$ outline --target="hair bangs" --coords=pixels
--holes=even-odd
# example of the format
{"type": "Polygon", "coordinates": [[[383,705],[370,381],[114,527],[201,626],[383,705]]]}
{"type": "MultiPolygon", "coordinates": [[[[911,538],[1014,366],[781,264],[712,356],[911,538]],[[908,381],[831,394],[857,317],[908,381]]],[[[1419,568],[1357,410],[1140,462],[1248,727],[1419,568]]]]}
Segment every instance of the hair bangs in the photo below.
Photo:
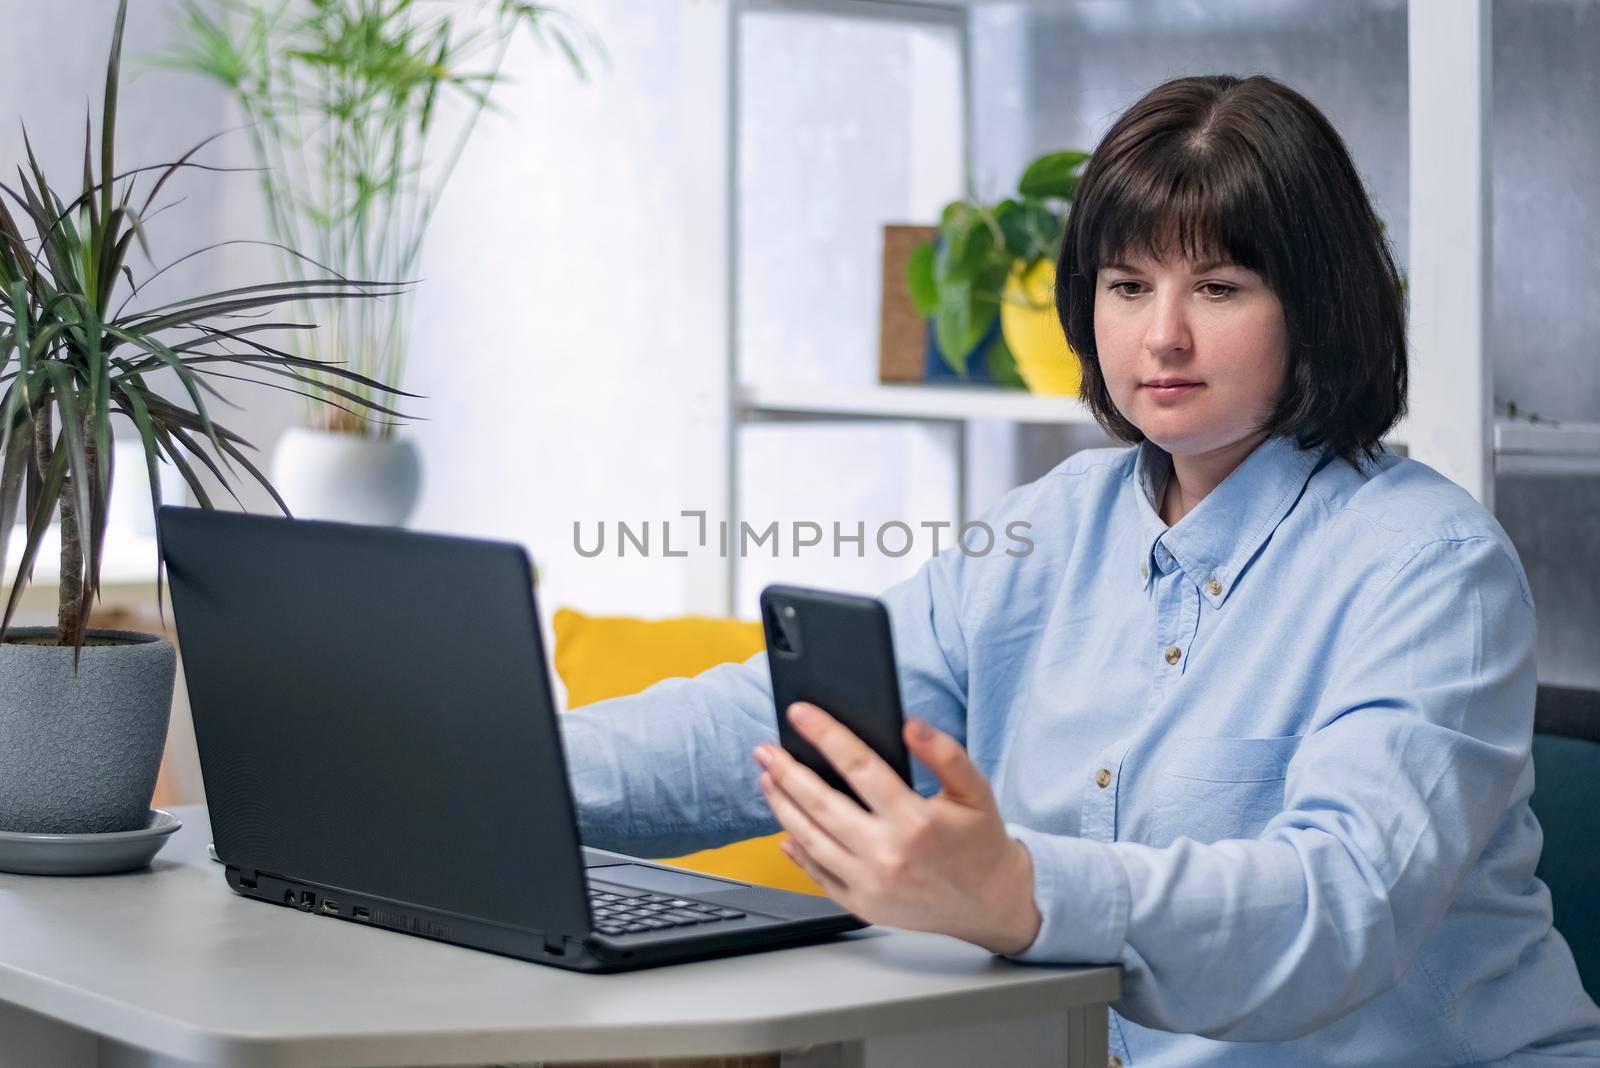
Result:
{"type": "Polygon", "coordinates": [[[1261,273],[1270,283],[1269,254],[1261,241],[1262,225],[1270,210],[1260,192],[1259,176],[1226,171],[1221,156],[1191,142],[1150,145],[1123,161],[1122,182],[1109,183],[1099,202],[1087,214],[1088,223],[1080,232],[1080,262],[1090,275],[1106,264],[1128,264],[1134,258],[1147,258],[1166,265],[1178,259],[1192,264],[1227,262],[1261,273]]]}

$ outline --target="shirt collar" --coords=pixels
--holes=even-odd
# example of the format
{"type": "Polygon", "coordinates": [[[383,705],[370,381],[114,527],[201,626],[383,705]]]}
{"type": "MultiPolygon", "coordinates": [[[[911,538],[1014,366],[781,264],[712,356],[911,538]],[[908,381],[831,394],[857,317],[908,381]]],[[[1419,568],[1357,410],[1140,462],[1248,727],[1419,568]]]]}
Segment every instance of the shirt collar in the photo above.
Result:
{"type": "Polygon", "coordinates": [[[1159,517],[1160,494],[1171,471],[1171,455],[1148,440],[1139,443],[1133,478],[1142,498],[1140,507],[1145,523],[1141,576],[1146,589],[1157,575],[1179,567],[1212,605],[1221,606],[1248,565],[1295,504],[1309,479],[1329,453],[1325,446],[1302,450],[1291,436],[1272,436],[1262,442],[1201,503],[1170,528],[1159,517]]]}

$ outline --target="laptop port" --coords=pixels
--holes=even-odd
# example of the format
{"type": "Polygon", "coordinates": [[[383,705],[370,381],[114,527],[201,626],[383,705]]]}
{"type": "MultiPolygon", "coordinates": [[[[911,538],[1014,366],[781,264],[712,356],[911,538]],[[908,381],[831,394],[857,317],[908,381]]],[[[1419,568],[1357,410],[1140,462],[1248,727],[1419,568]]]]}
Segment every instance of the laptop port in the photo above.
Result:
{"type": "Polygon", "coordinates": [[[316,896],[314,892],[306,891],[301,891],[299,895],[299,907],[305,911],[313,911],[316,904],[316,896]]]}
{"type": "Polygon", "coordinates": [[[339,903],[330,899],[324,899],[320,910],[325,914],[338,915],[340,908],[339,903]]]}
{"type": "Polygon", "coordinates": [[[355,906],[352,911],[353,918],[360,920],[370,920],[370,911],[365,907],[359,906],[355,906]]]}

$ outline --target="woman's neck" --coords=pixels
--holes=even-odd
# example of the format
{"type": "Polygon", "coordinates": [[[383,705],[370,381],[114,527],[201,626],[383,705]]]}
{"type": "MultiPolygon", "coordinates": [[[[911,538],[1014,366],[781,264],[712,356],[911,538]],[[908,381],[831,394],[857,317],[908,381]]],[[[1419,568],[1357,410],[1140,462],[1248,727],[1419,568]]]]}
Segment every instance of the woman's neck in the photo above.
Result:
{"type": "Polygon", "coordinates": [[[1266,434],[1257,434],[1214,451],[1190,456],[1171,455],[1172,467],[1158,511],[1162,519],[1170,528],[1190,512],[1265,440],[1266,434]]]}

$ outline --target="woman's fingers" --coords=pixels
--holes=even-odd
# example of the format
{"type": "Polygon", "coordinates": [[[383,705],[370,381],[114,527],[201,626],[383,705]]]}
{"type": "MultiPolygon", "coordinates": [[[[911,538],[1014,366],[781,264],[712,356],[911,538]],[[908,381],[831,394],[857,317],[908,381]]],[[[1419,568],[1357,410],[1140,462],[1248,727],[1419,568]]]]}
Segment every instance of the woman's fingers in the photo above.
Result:
{"type": "Polygon", "coordinates": [[[792,841],[800,846],[838,879],[851,866],[851,856],[847,848],[799,806],[769,772],[761,776],[760,785],[770,808],[788,833],[792,841]]]}
{"type": "Polygon", "coordinates": [[[836,790],[808,767],[796,760],[780,747],[765,743],[758,747],[755,754],[765,771],[795,804],[853,854],[861,852],[874,840],[873,817],[846,795],[836,790]]]}
{"type": "Polygon", "coordinates": [[[958,741],[920,718],[910,717],[906,722],[904,736],[911,753],[936,773],[948,798],[975,808],[993,807],[993,795],[987,780],[958,741]]]}
{"type": "Polygon", "coordinates": [[[848,892],[848,887],[830,871],[819,863],[791,838],[780,842],[780,849],[833,899],[843,904],[843,898],[848,892]]]}
{"type": "Polygon", "coordinates": [[[878,754],[846,727],[820,708],[805,702],[797,702],[788,708],[789,719],[802,736],[822,753],[845,780],[874,812],[883,812],[918,796],[878,754]]]}

